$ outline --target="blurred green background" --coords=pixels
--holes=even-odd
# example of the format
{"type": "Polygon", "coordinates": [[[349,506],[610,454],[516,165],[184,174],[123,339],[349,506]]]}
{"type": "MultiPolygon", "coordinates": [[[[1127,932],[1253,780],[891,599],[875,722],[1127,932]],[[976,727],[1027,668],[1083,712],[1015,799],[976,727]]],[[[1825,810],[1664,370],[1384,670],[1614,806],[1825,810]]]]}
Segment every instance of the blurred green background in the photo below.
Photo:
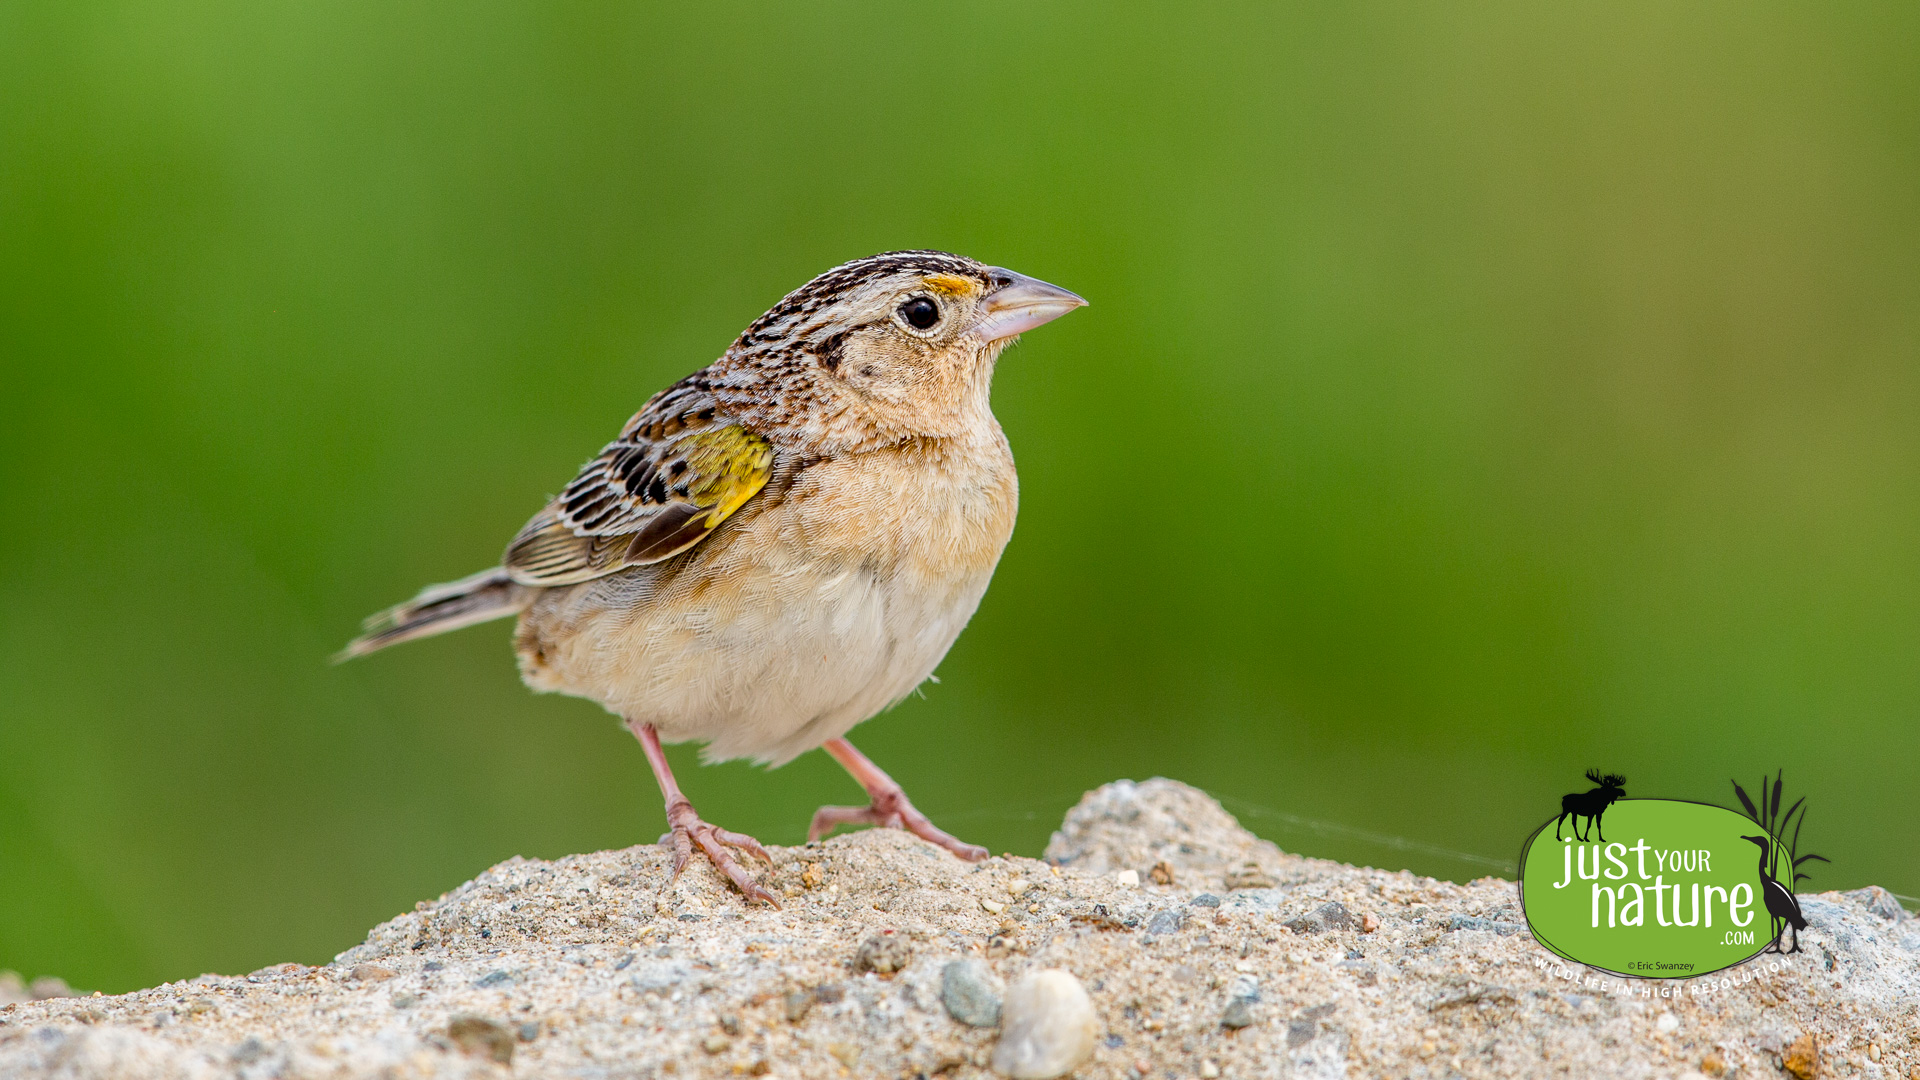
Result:
{"type": "MultiPolygon", "coordinates": [[[[663,818],[639,748],[597,706],[523,691],[500,623],[333,668],[324,662],[371,610],[495,562],[506,539],[655,389],[708,361],[782,293],[841,260],[895,247],[946,247],[1070,286],[1095,305],[1032,335],[1003,361],[994,399],[1022,468],[1022,517],[993,588],[933,687],[855,734],[940,823],[996,849],[1033,854],[1084,788],[1159,773],[1207,787],[1284,848],[1464,879],[1499,869],[1590,765],[1627,773],[1630,793],[1719,800],[1778,765],[1813,808],[1803,845],[1832,857],[1811,887],[1920,886],[1920,128],[1920,9],[1910,4],[1314,4],[1157,8],[1091,4],[652,6],[612,3],[0,3],[0,20],[0,965],[106,990],[334,955],[374,924],[510,855],[546,856],[653,840],[663,818]]],[[[689,746],[673,756],[692,799],[720,824],[796,843],[814,806],[859,792],[819,753],[770,774],[740,764],[701,769],[689,746]]]]}

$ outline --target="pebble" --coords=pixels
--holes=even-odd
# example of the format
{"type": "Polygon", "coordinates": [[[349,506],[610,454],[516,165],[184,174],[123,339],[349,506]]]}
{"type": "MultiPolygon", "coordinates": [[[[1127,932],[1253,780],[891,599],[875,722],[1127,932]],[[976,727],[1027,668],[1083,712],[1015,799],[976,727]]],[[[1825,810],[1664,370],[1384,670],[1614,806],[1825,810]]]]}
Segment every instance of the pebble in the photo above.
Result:
{"type": "Polygon", "coordinates": [[[1002,1010],[1001,984],[985,962],[975,959],[964,959],[948,963],[943,969],[941,997],[946,1010],[954,1020],[972,1027],[993,1027],[1000,1022],[1002,1010]]]}
{"type": "Polygon", "coordinates": [[[1221,1023],[1224,1027],[1235,1029],[1249,1027],[1254,1021],[1252,1008],[1260,999],[1258,980],[1247,974],[1242,974],[1235,977],[1229,993],[1229,1002],[1222,1014],[1221,1023]]]}
{"type": "Polygon", "coordinates": [[[911,946],[893,931],[889,930],[873,936],[862,944],[856,954],[854,965],[856,971],[871,971],[883,975],[892,974],[907,966],[911,958],[911,946]]]}
{"type": "Polygon", "coordinates": [[[1218,908],[1222,905],[1220,897],[1206,892],[1193,897],[1189,902],[1191,906],[1213,908],[1218,908]]]}
{"type": "Polygon", "coordinates": [[[81,996],[71,989],[64,980],[56,976],[41,976],[31,981],[27,988],[28,995],[35,1000],[43,1000],[81,996]]]}
{"type": "Polygon", "coordinates": [[[1819,1073],[1819,1062],[1818,1045],[1813,1035],[1803,1034],[1789,1045],[1782,1055],[1781,1067],[1798,1080],[1812,1080],[1819,1073]]]}
{"type": "Polygon", "coordinates": [[[1216,1080],[1220,1075],[1220,1069],[1211,1061],[1204,1061],[1201,1065],[1199,1071],[1199,1076],[1204,1080],[1216,1080]]]}
{"type": "Polygon", "coordinates": [[[1328,901],[1312,912],[1288,921],[1284,925],[1296,934],[1310,934],[1330,931],[1355,929],[1357,924],[1350,911],[1337,901],[1328,901]]]}
{"type": "Polygon", "coordinates": [[[489,1019],[475,1016],[462,1016],[452,1019],[447,1029],[446,1035],[461,1051],[470,1055],[487,1057],[500,1064],[510,1064],[514,1053],[515,1037],[505,1026],[489,1019]]]}
{"type": "Polygon", "coordinates": [[[1061,969],[1042,969],[1019,980],[1007,992],[1001,1011],[1002,1035],[992,1055],[992,1069],[1016,1080],[1047,1080],[1061,1076],[1087,1061],[1093,1053],[1097,1024],[1095,1010],[1087,992],[1075,976],[1061,969]]]}
{"type": "Polygon", "coordinates": [[[1657,1032],[1664,1034],[1670,1034],[1679,1027],[1679,1019],[1672,1012],[1662,1012],[1657,1018],[1655,1024],[1657,1032]]]}
{"type": "Polygon", "coordinates": [[[1114,877],[1117,884],[1124,887],[1137,887],[1140,883],[1140,876],[1137,870],[1128,869],[1116,872],[1114,877]]]}
{"type": "Polygon", "coordinates": [[[1186,910],[1177,908],[1160,911],[1151,918],[1146,929],[1146,934],[1159,936],[1175,933],[1181,929],[1186,919],[1186,910]]]}
{"type": "Polygon", "coordinates": [[[1271,888],[1276,884],[1257,864],[1249,862],[1237,869],[1228,871],[1224,882],[1228,890],[1271,888]]]}

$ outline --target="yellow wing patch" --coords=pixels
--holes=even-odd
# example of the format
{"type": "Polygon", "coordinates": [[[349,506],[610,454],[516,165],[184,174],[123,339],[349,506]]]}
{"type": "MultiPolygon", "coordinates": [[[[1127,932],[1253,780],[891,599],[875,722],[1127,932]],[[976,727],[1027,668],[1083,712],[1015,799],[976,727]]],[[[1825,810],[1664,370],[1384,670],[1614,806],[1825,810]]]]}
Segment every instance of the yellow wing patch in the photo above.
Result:
{"type": "Polygon", "coordinates": [[[629,432],[586,466],[558,499],[526,526],[509,546],[504,562],[510,577],[521,584],[551,586],[580,583],[632,566],[661,561],[696,545],[764,488],[771,475],[775,452],[768,440],[739,425],[698,427],[655,441],[642,428],[629,432]]]}
{"type": "Polygon", "coordinates": [[[763,438],[738,425],[700,431],[677,441],[675,449],[680,451],[696,480],[689,488],[689,497],[696,506],[710,508],[704,527],[710,531],[730,516],[763,488],[769,479],[773,457],[772,446],[763,438]]]}

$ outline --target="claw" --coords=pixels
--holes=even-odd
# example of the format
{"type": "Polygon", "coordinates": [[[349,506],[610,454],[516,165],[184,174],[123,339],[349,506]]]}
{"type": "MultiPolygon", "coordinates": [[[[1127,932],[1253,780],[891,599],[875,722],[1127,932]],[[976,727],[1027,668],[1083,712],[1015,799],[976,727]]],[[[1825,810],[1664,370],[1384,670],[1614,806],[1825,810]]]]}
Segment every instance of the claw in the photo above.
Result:
{"type": "Polygon", "coordinates": [[[671,829],[670,835],[661,837],[663,845],[670,842],[674,853],[673,875],[676,879],[691,860],[693,847],[697,844],[710,863],[748,899],[764,901],[777,909],[781,906],[773,894],[761,886],[728,854],[723,845],[733,846],[772,866],[773,858],[758,841],[747,835],[720,829],[703,821],[680,790],[667,762],[657,729],[644,721],[629,720],[627,725],[641,744],[664,797],[666,816],[671,829]]]}
{"type": "Polygon", "coordinates": [[[714,828],[714,835],[723,843],[745,851],[770,866],[775,864],[771,854],[754,838],[745,834],[714,828]]]}
{"type": "Polygon", "coordinates": [[[929,819],[915,808],[901,791],[884,791],[875,792],[873,802],[866,807],[824,806],[817,810],[810,823],[809,842],[816,841],[842,824],[868,824],[882,827],[903,829],[954,854],[965,861],[976,862],[986,859],[989,853],[984,847],[963,842],[933,825],[929,819]]]}
{"type": "Polygon", "coordinates": [[[690,860],[693,847],[697,845],[709,862],[746,898],[764,902],[778,909],[782,906],[772,893],[760,885],[725,849],[729,845],[772,865],[772,857],[757,840],[747,835],[718,828],[700,819],[689,803],[682,801],[669,807],[668,816],[672,828],[671,839],[675,854],[674,877],[678,877],[690,860]]]}

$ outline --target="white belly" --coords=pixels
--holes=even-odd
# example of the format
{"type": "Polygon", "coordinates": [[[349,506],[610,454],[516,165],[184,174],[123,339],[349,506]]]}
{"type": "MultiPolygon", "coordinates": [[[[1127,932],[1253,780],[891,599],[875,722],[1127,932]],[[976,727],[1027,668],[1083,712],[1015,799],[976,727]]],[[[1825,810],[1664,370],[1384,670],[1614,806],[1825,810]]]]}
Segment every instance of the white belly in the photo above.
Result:
{"type": "Polygon", "coordinates": [[[909,498],[921,511],[870,522],[850,522],[826,498],[812,501],[801,493],[734,533],[675,560],[543,594],[521,618],[522,674],[533,687],[589,697],[626,719],[653,723],[665,741],[706,740],[709,761],[745,757],[778,765],[833,738],[906,696],[933,672],[977,608],[1012,525],[1012,507],[990,516],[996,536],[977,537],[983,516],[909,498]],[[979,557],[953,558],[957,544],[980,548],[979,557]],[[846,538],[837,544],[822,535],[828,527],[846,538]]]}

